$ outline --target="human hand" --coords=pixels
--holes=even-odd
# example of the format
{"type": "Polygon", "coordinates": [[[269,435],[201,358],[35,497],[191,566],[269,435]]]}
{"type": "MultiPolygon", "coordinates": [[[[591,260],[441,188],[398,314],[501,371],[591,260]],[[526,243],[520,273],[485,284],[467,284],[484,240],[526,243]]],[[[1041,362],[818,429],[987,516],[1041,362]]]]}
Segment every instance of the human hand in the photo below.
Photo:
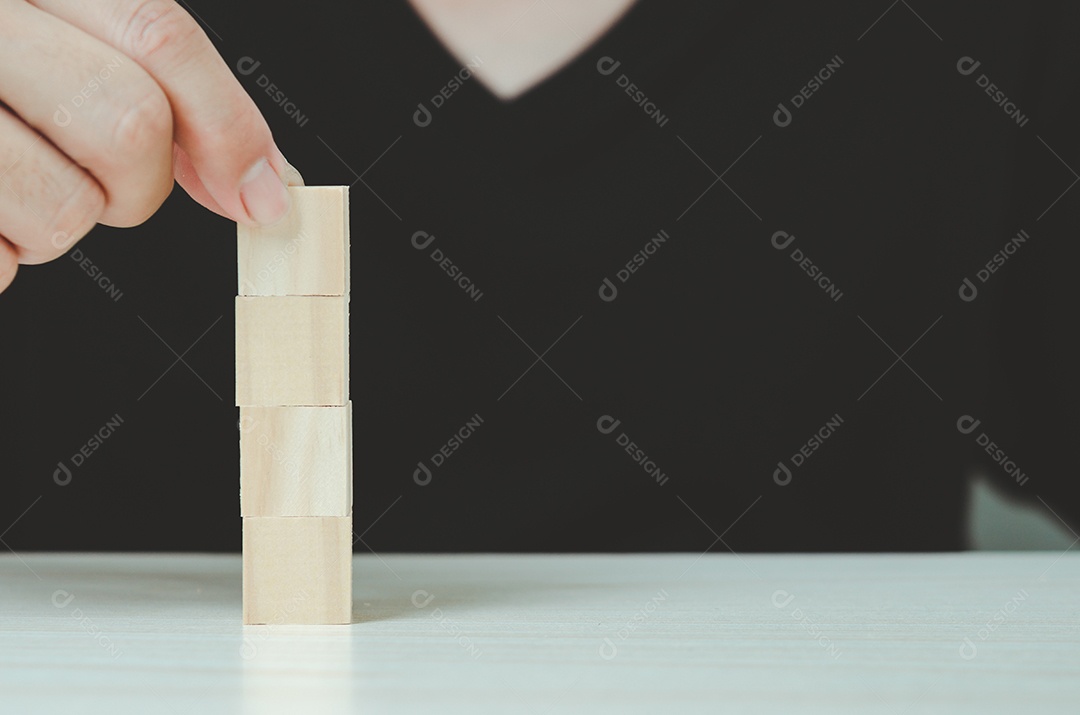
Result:
{"type": "Polygon", "coordinates": [[[137,225],[149,218],[171,193],[174,179],[200,204],[232,220],[253,225],[273,224],[290,209],[286,186],[304,183],[276,146],[267,123],[197,23],[174,0],[0,0],[0,292],[9,286],[20,264],[37,264],[56,259],[99,223],[122,228],[137,225]]]}

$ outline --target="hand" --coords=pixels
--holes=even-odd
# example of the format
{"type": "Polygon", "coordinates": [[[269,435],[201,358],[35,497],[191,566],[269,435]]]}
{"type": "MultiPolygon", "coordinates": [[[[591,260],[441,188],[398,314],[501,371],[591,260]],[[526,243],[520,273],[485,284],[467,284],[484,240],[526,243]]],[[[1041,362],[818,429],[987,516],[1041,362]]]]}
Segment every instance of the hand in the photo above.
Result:
{"type": "Polygon", "coordinates": [[[196,22],[172,0],[0,0],[0,292],[10,284],[20,264],[39,264],[59,257],[98,223],[122,228],[138,225],[154,214],[172,190],[174,178],[197,202],[230,219],[253,225],[274,223],[289,210],[287,185],[303,182],[275,145],[268,125],[196,22]]]}

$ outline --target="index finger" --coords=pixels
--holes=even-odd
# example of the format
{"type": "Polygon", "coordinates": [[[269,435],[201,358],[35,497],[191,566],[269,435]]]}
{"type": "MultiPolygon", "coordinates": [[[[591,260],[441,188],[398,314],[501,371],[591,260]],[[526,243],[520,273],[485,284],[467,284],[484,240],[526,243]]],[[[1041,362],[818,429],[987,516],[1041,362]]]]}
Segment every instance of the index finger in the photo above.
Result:
{"type": "Polygon", "coordinates": [[[200,203],[209,204],[200,193],[204,190],[217,206],[235,220],[250,224],[271,224],[288,212],[290,198],[285,186],[292,171],[274,142],[269,126],[196,21],[173,0],[29,0],[32,4],[113,46],[141,65],[161,86],[173,107],[175,140],[197,175],[198,182],[189,177],[184,186],[200,203]]]}

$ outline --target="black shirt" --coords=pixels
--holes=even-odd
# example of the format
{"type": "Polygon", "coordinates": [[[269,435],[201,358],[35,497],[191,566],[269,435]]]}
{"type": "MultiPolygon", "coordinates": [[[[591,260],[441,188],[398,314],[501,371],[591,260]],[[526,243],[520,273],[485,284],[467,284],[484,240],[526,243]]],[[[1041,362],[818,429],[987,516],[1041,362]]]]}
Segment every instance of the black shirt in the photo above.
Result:
{"type": "MultiPolygon", "coordinates": [[[[265,39],[246,31],[265,71],[312,119],[299,127],[249,78],[243,78],[308,183],[352,183],[352,394],[354,402],[356,531],[366,547],[382,550],[933,550],[962,548],[967,476],[982,471],[1018,496],[1075,522],[1080,506],[1073,446],[1077,430],[1076,241],[1080,147],[1076,137],[1078,9],[1063,2],[987,7],[980,3],[879,7],[859,3],[665,2],[642,0],[601,39],[552,77],[510,103],[497,100],[448,53],[404,2],[337,4],[310,8],[310,31],[283,22],[265,39]],[[273,39],[291,36],[288,53],[273,39]]],[[[198,465],[214,459],[222,468],[202,484],[204,502],[234,480],[235,438],[222,411],[198,465]]],[[[138,463],[140,445],[130,438],[114,471],[122,474],[138,463]]],[[[227,281],[206,288],[229,311],[227,281]]],[[[193,340],[212,307],[179,332],[193,340]]],[[[210,529],[229,535],[207,545],[231,544],[235,521],[210,529]]],[[[131,379],[133,396],[161,369],[131,379]]],[[[226,59],[253,53],[237,40],[226,59]]],[[[152,430],[169,431],[166,406],[152,430]]],[[[189,541],[152,543],[190,549],[189,541]]]]}

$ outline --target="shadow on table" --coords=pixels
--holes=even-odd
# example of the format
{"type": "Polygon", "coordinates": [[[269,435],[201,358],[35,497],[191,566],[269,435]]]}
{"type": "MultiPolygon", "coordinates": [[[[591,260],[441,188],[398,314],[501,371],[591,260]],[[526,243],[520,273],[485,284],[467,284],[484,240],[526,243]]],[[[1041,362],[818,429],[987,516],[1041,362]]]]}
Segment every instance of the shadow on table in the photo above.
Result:
{"type": "MultiPolygon", "coordinates": [[[[440,611],[460,616],[475,610],[489,612],[504,607],[515,610],[578,598],[583,590],[610,589],[610,583],[590,583],[567,573],[566,580],[552,577],[510,557],[473,557],[460,560],[453,555],[438,556],[394,554],[378,560],[362,558],[354,561],[352,624],[392,620],[439,617],[440,611]]],[[[61,589],[108,613],[132,608],[133,602],[151,612],[215,621],[223,618],[239,624],[242,599],[241,561],[237,555],[127,554],[120,565],[115,558],[89,553],[76,559],[65,556],[34,555],[34,574],[26,572],[27,581],[39,576],[49,589],[61,589]]]]}
{"type": "Polygon", "coordinates": [[[502,607],[515,611],[537,605],[551,606],[559,601],[577,601],[582,590],[610,590],[611,584],[602,582],[590,583],[568,573],[566,579],[552,578],[550,572],[515,563],[513,556],[493,555],[470,555],[459,560],[456,555],[395,554],[378,560],[358,560],[354,562],[352,619],[354,624],[389,620],[438,618],[440,611],[462,618],[474,610],[490,614],[502,607]]]}

